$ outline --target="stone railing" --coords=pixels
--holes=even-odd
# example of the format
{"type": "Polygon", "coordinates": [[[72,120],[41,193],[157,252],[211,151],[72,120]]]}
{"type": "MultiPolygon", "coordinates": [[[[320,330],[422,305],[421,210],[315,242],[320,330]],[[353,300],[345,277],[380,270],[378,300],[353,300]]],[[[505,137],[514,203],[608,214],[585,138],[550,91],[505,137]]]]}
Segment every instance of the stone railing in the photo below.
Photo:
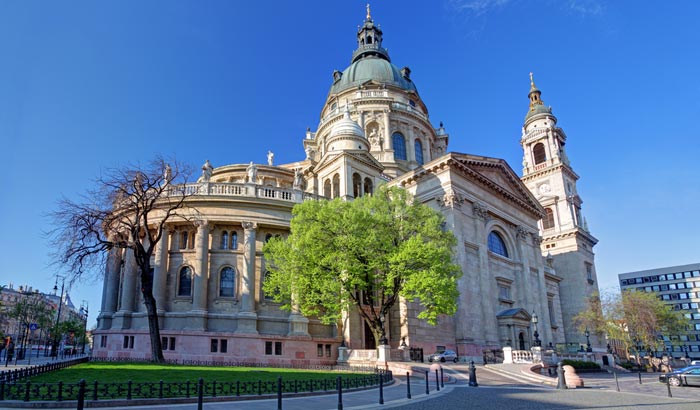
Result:
{"type": "Polygon", "coordinates": [[[392,105],[392,109],[402,111],[408,112],[416,115],[427,121],[429,117],[418,109],[408,104],[397,102],[393,102],[392,105]]]}
{"type": "MultiPolygon", "coordinates": [[[[219,196],[242,197],[270,199],[278,200],[288,202],[299,203],[305,200],[318,199],[323,197],[309,193],[287,188],[237,183],[213,183],[202,183],[188,184],[184,185],[184,194],[188,196],[219,196]]],[[[173,189],[178,195],[182,195],[182,186],[173,189]]]]}
{"type": "Polygon", "coordinates": [[[348,349],[349,356],[348,361],[370,361],[374,362],[378,359],[377,350],[375,349],[348,349]]]}
{"type": "Polygon", "coordinates": [[[513,363],[533,363],[533,354],[531,351],[521,350],[514,350],[512,351],[513,363]]]}
{"type": "Polygon", "coordinates": [[[356,93],[355,98],[389,98],[389,95],[388,90],[384,89],[385,90],[358,90],[356,93]]]}

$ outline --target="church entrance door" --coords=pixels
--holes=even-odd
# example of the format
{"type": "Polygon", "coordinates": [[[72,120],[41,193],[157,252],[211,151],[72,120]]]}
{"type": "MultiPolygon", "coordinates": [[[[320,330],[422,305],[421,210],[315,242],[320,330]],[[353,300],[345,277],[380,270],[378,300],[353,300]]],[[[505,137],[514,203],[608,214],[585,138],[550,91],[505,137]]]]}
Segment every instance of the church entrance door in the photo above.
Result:
{"type": "Polygon", "coordinates": [[[376,348],[376,344],[373,332],[372,331],[368,324],[363,320],[364,326],[364,349],[374,349],[376,348]]]}
{"type": "Polygon", "coordinates": [[[525,350],[525,343],[524,336],[523,332],[520,332],[518,336],[519,346],[519,350],[525,350]]]}

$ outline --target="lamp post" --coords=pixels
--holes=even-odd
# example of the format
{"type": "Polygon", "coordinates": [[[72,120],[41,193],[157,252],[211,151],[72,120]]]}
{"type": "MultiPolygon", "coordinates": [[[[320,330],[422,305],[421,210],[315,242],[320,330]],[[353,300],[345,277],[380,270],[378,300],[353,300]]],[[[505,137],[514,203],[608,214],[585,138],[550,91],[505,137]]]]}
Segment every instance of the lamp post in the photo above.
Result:
{"type": "Polygon", "coordinates": [[[590,333],[588,329],[586,327],[585,334],[587,342],[587,346],[586,351],[588,352],[592,352],[592,350],[589,335],[590,337],[590,333]]]}
{"type": "Polygon", "coordinates": [[[85,355],[85,350],[87,335],[88,310],[88,302],[84,299],[81,307],[81,311],[83,315],[84,323],[84,331],[82,347],[81,353],[85,355]]]}
{"type": "Polygon", "coordinates": [[[54,288],[54,292],[58,291],[57,281],[60,276],[62,280],[61,292],[60,292],[58,312],[55,325],[54,332],[52,350],[51,356],[55,358],[53,359],[57,359],[58,355],[57,356],[59,344],[59,332],[58,327],[60,323],[61,313],[63,302],[63,295],[64,291],[65,277],[57,275],[55,284],[54,288]]]}
{"type": "Polygon", "coordinates": [[[533,325],[534,333],[533,332],[534,337],[534,341],[533,345],[536,347],[540,347],[541,345],[541,340],[539,339],[539,335],[537,326],[538,322],[538,317],[537,315],[533,313],[531,321],[532,321],[533,325]]]}
{"type": "Polygon", "coordinates": [[[686,343],[683,347],[685,354],[685,358],[688,359],[689,359],[688,349],[688,345],[686,343]]]}

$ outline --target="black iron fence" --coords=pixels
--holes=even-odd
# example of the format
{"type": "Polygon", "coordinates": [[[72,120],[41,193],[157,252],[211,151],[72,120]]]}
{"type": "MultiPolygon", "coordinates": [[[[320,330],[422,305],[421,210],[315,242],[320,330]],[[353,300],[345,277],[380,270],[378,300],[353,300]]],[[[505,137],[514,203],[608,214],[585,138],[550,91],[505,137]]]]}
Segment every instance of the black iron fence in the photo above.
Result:
{"type": "MultiPolygon", "coordinates": [[[[172,382],[147,382],[103,383],[96,381],[89,383],[52,383],[12,382],[0,381],[0,401],[8,400],[31,401],[51,401],[78,400],[79,396],[92,401],[119,399],[138,399],[189,398],[198,396],[198,381],[172,382]]],[[[207,381],[203,382],[202,393],[204,397],[224,396],[228,397],[273,395],[278,393],[278,381],[260,381],[245,381],[227,382],[207,381]]],[[[282,380],[282,393],[308,393],[338,390],[337,376],[312,380],[282,380]]],[[[374,373],[363,375],[348,375],[340,379],[343,389],[365,388],[388,383],[394,379],[391,371],[378,370],[374,373]]]]}
{"type": "Polygon", "coordinates": [[[71,360],[32,366],[20,369],[4,371],[0,372],[0,382],[5,383],[15,383],[27,378],[68,367],[88,361],[88,357],[82,357],[77,359],[71,360]]]}

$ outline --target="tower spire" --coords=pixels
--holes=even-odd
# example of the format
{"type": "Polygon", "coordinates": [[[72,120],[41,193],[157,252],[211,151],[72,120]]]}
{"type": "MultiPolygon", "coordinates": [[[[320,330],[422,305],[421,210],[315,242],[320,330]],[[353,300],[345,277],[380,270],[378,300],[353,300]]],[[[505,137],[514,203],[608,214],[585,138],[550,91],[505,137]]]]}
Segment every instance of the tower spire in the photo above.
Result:
{"type": "Polygon", "coordinates": [[[370,21],[372,20],[371,16],[370,5],[368,2],[366,5],[366,10],[367,12],[366,17],[366,21],[370,21]]]}
{"type": "Polygon", "coordinates": [[[534,77],[532,72],[530,72],[530,81],[531,87],[528,96],[530,100],[530,111],[535,111],[538,105],[543,107],[544,103],[541,99],[541,92],[536,86],[534,82],[534,77]]]}

